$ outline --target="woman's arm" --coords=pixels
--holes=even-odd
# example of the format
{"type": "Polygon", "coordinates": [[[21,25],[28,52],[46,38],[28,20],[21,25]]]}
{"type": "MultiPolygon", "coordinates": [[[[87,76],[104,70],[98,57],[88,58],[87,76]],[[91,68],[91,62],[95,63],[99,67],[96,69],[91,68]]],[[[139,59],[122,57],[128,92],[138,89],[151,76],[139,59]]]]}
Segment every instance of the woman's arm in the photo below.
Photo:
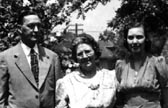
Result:
{"type": "Polygon", "coordinates": [[[158,74],[158,78],[161,88],[161,104],[163,108],[168,108],[168,64],[166,64],[165,59],[163,56],[159,56],[157,59],[156,66],[158,72],[157,76],[158,74]]]}
{"type": "Polygon", "coordinates": [[[68,108],[68,103],[69,99],[68,101],[68,96],[66,92],[66,89],[62,80],[63,79],[59,79],[56,84],[56,107],[54,108],[68,108]]]}
{"type": "Polygon", "coordinates": [[[162,104],[163,108],[168,108],[168,87],[164,88],[162,90],[162,104]]]}
{"type": "Polygon", "coordinates": [[[8,78],[9,76],[7,72],[8,71],[8,67],[6,59],[1,55],[0,56],[0,108],[4,108],[6,103],[8,99],[8,93],[9,95],[8,90],[8,84],[7,81],[8,83],[8,78]]]}

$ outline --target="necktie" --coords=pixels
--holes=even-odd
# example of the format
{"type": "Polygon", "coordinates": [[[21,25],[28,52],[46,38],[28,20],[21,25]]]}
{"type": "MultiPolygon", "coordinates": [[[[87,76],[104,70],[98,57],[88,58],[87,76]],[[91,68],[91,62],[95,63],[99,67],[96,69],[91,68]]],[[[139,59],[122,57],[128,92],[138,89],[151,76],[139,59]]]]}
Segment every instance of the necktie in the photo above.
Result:
{"type": "Polygon", "coordinates": [[[33,73],[35,80],[37,84],[38,87],[39,80],[38,77],[39,73],[39,69],[37,56],[34,50],[35,49],[31,49],[30,53],[31,59],[31,69],[33,73]]]}

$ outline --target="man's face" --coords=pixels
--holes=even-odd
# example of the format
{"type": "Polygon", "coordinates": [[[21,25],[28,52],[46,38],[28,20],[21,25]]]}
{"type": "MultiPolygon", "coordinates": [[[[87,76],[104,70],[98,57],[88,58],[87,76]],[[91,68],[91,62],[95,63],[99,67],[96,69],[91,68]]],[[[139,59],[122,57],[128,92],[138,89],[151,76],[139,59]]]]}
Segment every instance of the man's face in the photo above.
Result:
{"type": "Polygon", "coordinates": [[[40,18],[36,15],[26,15],[28,16],[24,16],[23,20],[22,29],[22,41],[25,43],[30,44],[30,43],[32,44],[37,43],[37,42],[41,35],[40,36],[41,31],[40,33],[41,29],[41,22],[40,18]]]}

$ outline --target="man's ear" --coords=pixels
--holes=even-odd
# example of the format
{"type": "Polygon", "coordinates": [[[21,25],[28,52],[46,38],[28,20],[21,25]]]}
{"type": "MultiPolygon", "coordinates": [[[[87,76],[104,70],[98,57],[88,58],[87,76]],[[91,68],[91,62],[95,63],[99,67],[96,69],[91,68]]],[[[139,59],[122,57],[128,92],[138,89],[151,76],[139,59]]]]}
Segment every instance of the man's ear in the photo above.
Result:
{"type": "Polygon", "coordinates": [[[19,23],[17,32],[20,34],[22,34],[22,27],[19,23]]]}

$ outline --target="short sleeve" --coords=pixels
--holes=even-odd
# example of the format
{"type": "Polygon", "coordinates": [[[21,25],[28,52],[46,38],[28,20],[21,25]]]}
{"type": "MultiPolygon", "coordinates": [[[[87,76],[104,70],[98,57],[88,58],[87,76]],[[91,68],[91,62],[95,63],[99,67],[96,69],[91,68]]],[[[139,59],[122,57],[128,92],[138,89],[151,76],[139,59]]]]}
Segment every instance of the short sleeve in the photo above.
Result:
{"type": "Polygon", "coordinates": [[[116,89],[118,85],[118,81],[116,77],[116,71],[114,70],[103,69],[102,71],[104,71],[104,77],[105,77],[103,81],[103,86],[106,88],[111,88],[116,89]]]}
{"type": "Polygon", "coordinates": [[[167,65],[164,57],[162,56],[156,57],[156,58],[155,62],[156,61],[155,65],[156,65],[157,74],[159,82],[162,88],[164,87],[168,87],[168,65],[167,65]]]}
{"type": "Polygon", "coordinates": [[[66,89],[63,79],[59,79],[56,84],[56,107],[54,108],[67,108],[68,106],[68,96],[66,92],[66,89]]]}

